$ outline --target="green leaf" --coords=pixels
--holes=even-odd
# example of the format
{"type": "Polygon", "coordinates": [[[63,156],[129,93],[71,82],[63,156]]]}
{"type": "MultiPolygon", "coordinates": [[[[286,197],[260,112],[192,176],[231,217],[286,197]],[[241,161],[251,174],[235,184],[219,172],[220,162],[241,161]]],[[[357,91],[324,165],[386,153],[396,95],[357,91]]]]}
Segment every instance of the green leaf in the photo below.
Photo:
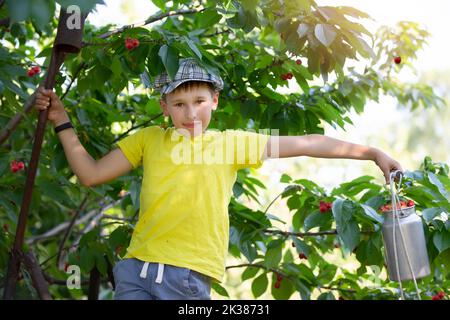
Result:
{"type": "Polygon", "coordinates": [[[222,17],[220,14],[218,14],[216,10],[206,10],[197,15],[196,13],[196,17],[198,17],[199,27],[199,29],[206,29],[214,25],[220,21],[222,17]]]}
{"type": "Polygon", "coordinates": [[[131,184],[130,188],[130,192],[133,205],[135,209],[141,208],[140,207],[140,193],[141,183],[136,181],[133,181],[131,184]]]}
{"type": "Polygon", "coordinates": [[[317,278],[320,283],[325,284],[327,284],[332,281],[337,271],[337,266],[336,266],[333,264],[328,264],[328,263],[321,267],[320,271],[319,269],[319,274],[317,278]]]}
{"type": "Polygon", "coordinates": [[[242,274],[241,276],[241,280],[244,281],[251,278],[255,277],[258,272],[261,269],[257,267],[248,266],[242,274]]]}
{"type": "Polygon", "coordinates": [[[360,205],[363,209],[364,214],[368,217],[377,222],[381,224],[383,223],[383,216],[382,216],[375,211],[372,207],[362,204],[360,204],[360,205]]]}
{"type": "MultiPolygon", "coordinates": [[[[280,286],[279,288],[275,288],[273,284],[272,286],[271,293],[276,300],[288,300],[291,296],[294,293],[295,289],[292,283],[289,279],[284,279],[280,282],[280,286]]],[[[276,275],[274,274],[273,273],[272,282],[275,283],[276,279],[276,275]]]]}
{"type": "Polygon", "coordinates": [[[6,5],[8,9],[9,13],[9,16],[11,20],[11,23],[22,21],[27,19],[31,12],[31,8],[32,2],[31,0],[24,0],[20,1],[12,0],[6,0],[6,5]]]}
{"type": "Polygon", "coordinates": [[[305,232],[309,231],[311,229],[316,227],[320,227],[331,221],[333,216],[329,213],[327,212],[323,213],[319,211],[315,211],[307,216],[304,222],[304,226],[305,232]]]}
{"type": "Polygon", "coordinates": [[[216,282],[212,282],[211,284],[211,288],[217,293],[222,296],[230,297],[226,289],[220,285],[216,282]]]}
{"type": "Polygon", "coordinates": [[[53,200],[53,201],[57,201],[68,207],[72,208],[76,206],[73,202],[72,200],[65,191],[63,187],[51,181],[41,179],[38,183],[42,191],[42,194],[53,200]]]}
{"type": "Polygon", "coordinates": [[[171,80],[174,79],[175,75],[178,70],[179,66],[178,54],[178,50],[173,47],[167,45],[163,45],[159,50],[158,54],[171,80]]]}
{"type": "Polygon", "coordinates": [[[80,247],[89,247],[95,242],[98,237],[98,229],[94,229],[84,234],[81,238],[79,244],[80,247]]]}
{"type": "Polygon", "coordinates": [[[185,40],[189,47],[192,51],[200,60],[202,59],[202,55],[201,53],[194,42],[188,38],[186,37],[185,36],[185,40]]]}
{"type": "Polygon", "coordinates": [[[356,246],[359,242],[360,233],[358,225],[353,216],[355,209],[354,204],[350,201],[337,198],[333,203],[332,211],[336,221],[336,227],[339,237],[347,250],[351,252],[356,246]]]}
{"type": "Polygon", "coordinates": [[[255,298],[257,298],[263,294],[266,290],[268,285],[268,281],[267,274],[265,273],[263,273],[254,280],[252,284],[252,292],[255,298]]]}
{"type": "Polygon", "coordinates": [[[309,246],[304,243],[304,241],[296,237],[295,236],[292,240],[294,243],[298,254],[303,253],[307,256],[309,256],[311,249],[309,246]]]}
{"type": "Polygon", "coordinates": [[[51,1],[39,0],[33,0],[31,3],[31,16],[33,17],[36,24],[41,30],[45,28],[45,27],[49,22],[51,17],[54,13],[54,5],[52,6],[52,2],[51,1]]]}
{"type": "Polygon", "coordinates": [[[300,279],[296,278],[295,280],[294,278],[294,284],[295,288],[299,293],[303,301],[304,300],[310,300],[310,297],[311,291],[307,285],[300,279]]]}
{"type": "Polygon", "coordinates": [[[166,1],[164,0],[152,0],[152,1],[156,6],[162,10],[165,10],[166,1]]]}
{"type": "Polygon", "coordinates": [[[282,256],[282,246],[278,246],[274,248],[272,248],[267,250],[264,263],[268,268],[274,268],[278,266],[281,260],[282,256]]]}
{"type": "Polygon", "coordinates": [[[317,299],[318,300],[336,300],[333,294],[334,293],[329,292],[325,292],[321,294],[320,294],[317,299]]]}
{"type": "Polygon", "coordinates": [[[428,208],[422,211],[422,215],[424,218],[427,224],[431,222],[435,217],[439,215],[443,212],[445,212],[445,210],[439,207],[435,207],[433,208],[428,208]]]}
{"type": "Polygon", "coordinates": [[[440,231],[435,233],[433,237],[433,242],[440,253],[444,251],[449,248],[450,248],[450,232],[444,229],[445,230],[440,231]]]}
{"type": "Polygon", "coordinates": [[[107,264],[102,252],[96,251],[95,252],[95,264],[99,272],[104,276],[108,275],[107,274],[107,264]]]}
{"type": "Polygon", "coordinates": [[[371,18],[368,14],[364,12],[359,10],[352,7],[346,6],[338,6],[337,8],[341,13],[345,15],[349,15],[355,18],[366,18],[371,19],[371,18]]]}
{"type": "Polygon", "coordinates": [[[95,257],[93,253],[86,247],[81,248],[80,257],[79,264],[80,262],[80,267],[85,273],[90,272],[95,265],[95,257]]]}
{"type": "Polygon", "coordinates": [[[283,173],[280,179],[280,182],[285,183],[290,183],[292,180],[292,178],[288,175],[284,173],[283,173]]]}
{"type": "Polygon", "coordinates": [[[329,25],[325,24],[317,24],[315,27],[315,35],[318,40],[325,46],[327,47],[331,45],[335,39],[337,34],[334,29],[334,28],[329,25]]]}
{"type": "Polygon", "coordinates": [[[441,195],[449,201],[450,199],[448,194],[447,191],[444,186],[435,174],[431,172],[428,172],[427,176],[430,183],[434,185],[437,188],[441,195]]]}

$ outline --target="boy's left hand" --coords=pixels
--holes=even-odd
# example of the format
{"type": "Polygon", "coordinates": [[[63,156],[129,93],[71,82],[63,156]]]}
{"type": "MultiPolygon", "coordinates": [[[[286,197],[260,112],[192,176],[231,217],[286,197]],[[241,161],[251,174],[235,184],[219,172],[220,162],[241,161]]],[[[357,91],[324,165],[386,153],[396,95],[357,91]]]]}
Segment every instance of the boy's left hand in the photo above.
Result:
{"type": "Polygon", "coordinates": [[[386,181],[386,185],[390,183],[389,179],[391,171],[401,170],[399,171],[403,172],[403,170],[399,162],[390,157],[385,153],[380,150],[377,150],[374,160],[375,162],[381,170],[382,171],[386,181]]]}

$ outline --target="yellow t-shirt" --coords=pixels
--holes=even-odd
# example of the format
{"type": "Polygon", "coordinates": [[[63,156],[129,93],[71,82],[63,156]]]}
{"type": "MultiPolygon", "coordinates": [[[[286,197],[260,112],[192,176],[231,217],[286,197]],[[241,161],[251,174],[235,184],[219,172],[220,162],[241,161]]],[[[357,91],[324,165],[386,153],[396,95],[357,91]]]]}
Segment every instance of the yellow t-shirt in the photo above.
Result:
{"type": "Polygon", "coordinates": [[[228,207],[232,194],[232,189],[237,176],[237,170],[248,167],[257,168],[261,167],[263,153],[270,134],[239,130],[206,130],[203,134],[193,138],[186,137],[173,127],[165,129],[158,126],[150,126],[120,140],[117,144],[135,169],[143,164],[143,177],[140,196],[140,209],[138,221],[125,257],[133,257],[144,261],[162,263],[192,269],[221,282],[225,271],[225,260],[227,255],[229,239],[229,226],[228,207]]]}

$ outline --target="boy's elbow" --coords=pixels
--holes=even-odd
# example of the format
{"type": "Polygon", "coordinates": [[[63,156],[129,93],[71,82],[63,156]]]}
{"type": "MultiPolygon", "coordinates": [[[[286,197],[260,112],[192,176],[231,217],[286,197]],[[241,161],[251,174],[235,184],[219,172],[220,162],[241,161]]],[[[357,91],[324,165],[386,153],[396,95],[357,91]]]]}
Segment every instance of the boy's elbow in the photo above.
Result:
{"type": "Polygon", "coordinates": [[[95,183],[93,181],[85,179],[80,179],[80,183],[84,186],[87,187],[91,187],[95,185],[95,183]]]}

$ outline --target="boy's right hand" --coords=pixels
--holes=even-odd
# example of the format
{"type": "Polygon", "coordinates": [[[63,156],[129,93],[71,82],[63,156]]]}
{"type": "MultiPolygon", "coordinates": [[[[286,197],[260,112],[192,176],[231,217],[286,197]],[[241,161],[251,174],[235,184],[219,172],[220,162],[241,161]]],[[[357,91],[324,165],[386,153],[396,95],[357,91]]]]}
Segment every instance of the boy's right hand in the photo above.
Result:
{"type": "Polygon", "coordinates": [[[52,122],[57,125],[61,122],[67,121],[68,117],[63,105],[59,98],[53,91],[53,90],[41,88],[38,89],[35,100],[35,107],[37,111],[41,111],[45,110],[49,108],[48,116],[48,120],[52,122]]]}

